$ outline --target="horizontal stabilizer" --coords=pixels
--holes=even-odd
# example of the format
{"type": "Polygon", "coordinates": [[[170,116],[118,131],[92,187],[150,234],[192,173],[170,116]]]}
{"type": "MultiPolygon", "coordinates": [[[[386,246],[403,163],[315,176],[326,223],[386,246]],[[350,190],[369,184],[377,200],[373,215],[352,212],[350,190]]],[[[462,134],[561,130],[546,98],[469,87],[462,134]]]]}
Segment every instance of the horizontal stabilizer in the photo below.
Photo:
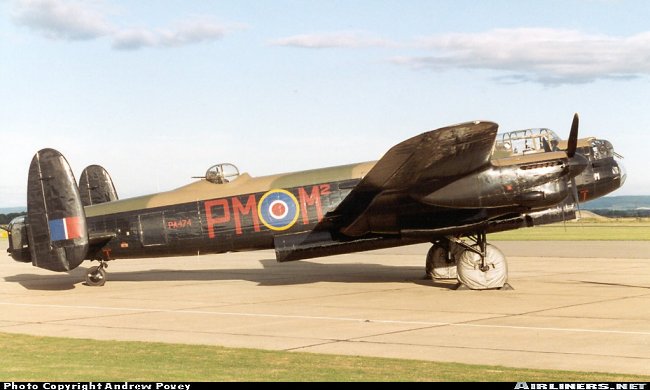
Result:
{"type": "Polygon", "coordinates": [[[29,169],[27,201],[27,211],[28,233],[32,262],[34,266],[54,271],[69,271],[79,266],[86,256],[88,249],[88,235],[85,215],[78,188],[73,174],[65,158],[57,151],[53,149],[41,149],[33,158],[29,169]]]}
{"type": "Polygon", "coordinates": [[[118,196],[112,180],[107,171],[102,167],[98,165],[90,165],[84,169],[80,177],[79,184],[79,188],[82,204],[86,206],[104,203],[118,200],[118,196]]]}

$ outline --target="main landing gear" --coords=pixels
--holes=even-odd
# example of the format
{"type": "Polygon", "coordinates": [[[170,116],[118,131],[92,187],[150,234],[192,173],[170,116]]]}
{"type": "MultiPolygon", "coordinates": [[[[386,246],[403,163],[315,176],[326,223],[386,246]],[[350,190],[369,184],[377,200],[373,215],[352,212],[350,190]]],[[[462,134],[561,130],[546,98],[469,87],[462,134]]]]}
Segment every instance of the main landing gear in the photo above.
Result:
{"type": "Polygon", "coordinates": [[[507,282],[507,264],[504,254],[496,247],[486,242],[486,233],[482,232],[468,237],[473,243],[468,243],[458,238],[449,236],[434,243],[427,255],[426,268],[426,279],[457,279],[459,283],[457,289],[483,290],[490,289],[513,289],[507,282]]]}
{"type": "Polygon", "coordinates": [[[105,270],[108,266],[107,262],[102,259],[98,261],[100,262],[99,266],[94,266],[88,269],[85,279],[87,286],[103,286],[106,281],[106,270],[105,270]]]}

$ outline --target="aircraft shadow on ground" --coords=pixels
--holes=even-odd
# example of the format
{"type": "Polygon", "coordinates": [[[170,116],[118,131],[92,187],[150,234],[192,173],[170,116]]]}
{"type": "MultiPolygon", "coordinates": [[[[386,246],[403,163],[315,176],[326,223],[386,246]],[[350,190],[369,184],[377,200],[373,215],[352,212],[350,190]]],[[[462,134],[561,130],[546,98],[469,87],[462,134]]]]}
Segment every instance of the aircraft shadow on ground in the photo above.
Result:
{"type": "MultiPolygon", "coordinates": [[[[425,285],[448,289],[456,289],[455,281],[435,281],[424,279],[424,267],[406,266],[389,266],[378,264],[324,264],[305,261],[279,264],[273,259],[260,260],[263,269],[242,268],[238,269],[196,269],[192,270],[158,269],[131,271],[119,271],[119,263],[109,266],[106,287],[110,286],[111,282],[185,281],[224,281],[241,280],[254,282],[261,286],[271,287],[306,284],[322,282],[345,283],[399,283],[425,285]]],[[[68,273],[46,275],[22,274],[5,277],[5,281],[18,283],[28,290],[66,290],[73,289],[78,285],[84,286],[86,268],[81,267],[68,273]]]]}

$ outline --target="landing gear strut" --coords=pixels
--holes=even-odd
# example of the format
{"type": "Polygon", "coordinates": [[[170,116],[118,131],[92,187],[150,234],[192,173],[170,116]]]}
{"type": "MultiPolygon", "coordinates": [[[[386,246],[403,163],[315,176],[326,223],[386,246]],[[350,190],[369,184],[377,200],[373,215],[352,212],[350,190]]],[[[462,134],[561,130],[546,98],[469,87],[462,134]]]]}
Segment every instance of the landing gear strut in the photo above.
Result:
{"type": "Polygon", "coordinates": [[[94,266],[88,269],[85,279],[87,286],[103,286],[106,281],[106,272],[105,268],[109,265],[103,260],[99,260],[100,263],[99,266],[94,266]]]}
{"type": "Polygon", "coordinates": [[[490,289],[513,289],[507,282],[508,275],[506,258],[498,248],[487,243],[485,232],[481,232],[468,237],[474,244],[468,243],[456,237],[449,236],[433,245],[427,256],[427,276],[431,275],[431,278],[446,278],[441,275],[440,269],[451,278],[457,277],[459,283],[457,289],[483,290],[490,289]],[[447,258],[446,266],[455,265],[456,275],[452,276],[449,271],[440,266],[439,258],[447,258]]]}

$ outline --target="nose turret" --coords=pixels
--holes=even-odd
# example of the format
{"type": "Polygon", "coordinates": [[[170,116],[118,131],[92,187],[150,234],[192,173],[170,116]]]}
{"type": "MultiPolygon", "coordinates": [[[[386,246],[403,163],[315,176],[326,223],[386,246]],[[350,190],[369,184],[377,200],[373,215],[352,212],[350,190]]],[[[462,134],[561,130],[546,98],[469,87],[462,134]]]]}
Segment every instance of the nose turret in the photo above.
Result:
{"type": "Polygon", "coordinates": [[[627,173],[624,165],[622,162],[622,156],[618,155],[617,158],[615,156],[615,160],[618,166],[620,174],[620,183],[619,187],[623,186],[624,183],[627,177],[627,173]]]}
{"type": "Polygon", "coordinates": [[[589,163],[585,169],[576,178],[576,183],[580,202],[584,202],[610,193],[621,187],[624,183],[627,175],[622,160],[622,156],[615,152],[613,146],[609,141],[601,139],[591,139],[588,147],[581,148],[578,152],[583,152],[588,157],[589,163]]]}

